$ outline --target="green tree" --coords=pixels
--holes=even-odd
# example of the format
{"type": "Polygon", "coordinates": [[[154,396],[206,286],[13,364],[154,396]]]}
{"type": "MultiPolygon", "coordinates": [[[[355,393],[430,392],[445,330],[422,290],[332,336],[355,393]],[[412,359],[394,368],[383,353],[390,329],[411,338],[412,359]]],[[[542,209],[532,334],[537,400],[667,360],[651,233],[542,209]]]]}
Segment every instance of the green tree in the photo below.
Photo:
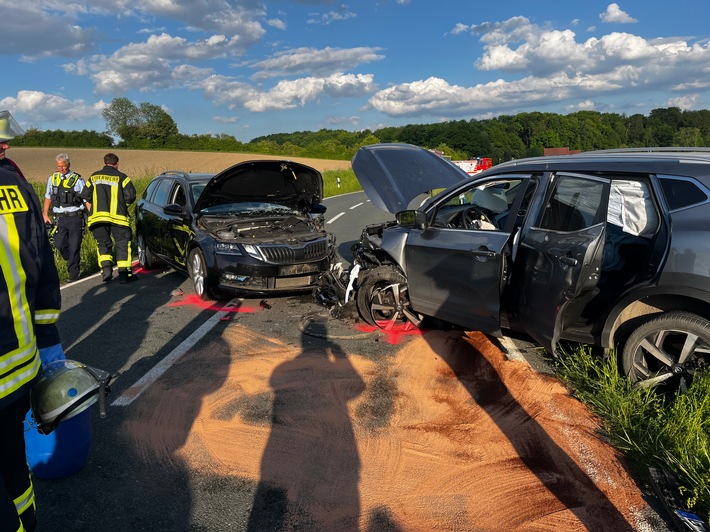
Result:
{"type": "Polygon", "coordinates": [[[119,136],[123,138],[123,134],[131,127],[140,125],[139,114],[139,108],[131,101],[127,98],[123,97],[113,99],[111,103],[102,111],[102,115],[106,123],[107,133],[119,136]]]}
{"type": "Polygon", "coordinates": [[[160,148],[169,147],[170,139],[178,135],[178,128],[172,117],[161,107],[144,101],[138,105],[124,97],[112,99],[112,103],[101,112],[106,124],[108,132],[121,137],[122,145],[135,148],[160,148]]]}
{"type": "Polygon", "coordinates": [[[699,128],[691,127],[683,127],[676,132],[673,138],[673,146],[686,147],[698,147],[703,146],[703,136],[699,128]]]}

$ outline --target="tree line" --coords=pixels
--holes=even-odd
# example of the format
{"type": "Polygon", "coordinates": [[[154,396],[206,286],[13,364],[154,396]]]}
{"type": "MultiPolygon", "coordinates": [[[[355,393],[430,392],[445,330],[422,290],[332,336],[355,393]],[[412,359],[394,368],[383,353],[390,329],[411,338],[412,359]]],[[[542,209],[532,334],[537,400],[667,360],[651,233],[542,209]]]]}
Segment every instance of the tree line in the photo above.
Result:
{"type": "Polygon", "coordinates": [[[228,134],[182,134],[170,114],[159,106],[145,102],[137,104],[126,98],[115,98],[103,112],[106,132],[31,129],[13,141],[15,146],[84,147],[239,152],[345,160],[351,159],[360,146],[384,142],[403,142],[440,151],[455,160],[489,156],[496,163],[523,157],[542,155],[545,148],[565,147],[583,151],[632,147],[673,146],[710,147],[710,110],[682,110],[676,107],[654,109],[647,115],[638,114],[630,115],[592,111],[579,111],[565,115],[553,113],[534,112],[504,115],[484,120],[462,120],[428,124],[415,124],[354,132],[339,130],[300,131],[259,136],[245,143],[228,134]]]}

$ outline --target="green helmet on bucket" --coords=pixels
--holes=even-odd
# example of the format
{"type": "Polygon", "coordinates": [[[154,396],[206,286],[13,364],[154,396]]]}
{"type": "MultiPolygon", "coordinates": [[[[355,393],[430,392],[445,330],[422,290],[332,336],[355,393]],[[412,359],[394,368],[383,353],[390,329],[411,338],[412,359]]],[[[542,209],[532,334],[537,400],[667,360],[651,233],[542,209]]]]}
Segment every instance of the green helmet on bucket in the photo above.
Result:
{"type": "Polygon", "coordinates": [[[105,417],[103,398],[109,393],[109,386],[112,376],[105,371],[90,367],[74,360],[58,360],[44,366],[40,373],[40,379],[32,389],[30,395],[31,407],[34,419],[38,426],[38,431],[44,434],[49,434],[57,427],[59,423],[76,415],[85,410],[98,401],[100,402],[101,416],[105,417]]]}

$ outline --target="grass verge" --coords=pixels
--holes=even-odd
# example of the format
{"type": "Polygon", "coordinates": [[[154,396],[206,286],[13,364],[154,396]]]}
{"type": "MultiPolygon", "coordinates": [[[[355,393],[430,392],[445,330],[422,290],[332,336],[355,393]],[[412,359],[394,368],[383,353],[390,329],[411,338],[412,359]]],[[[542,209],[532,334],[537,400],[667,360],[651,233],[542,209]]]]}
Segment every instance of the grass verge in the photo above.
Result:
{"type": "Polygon", "coordinates": [[[552,361],[558,376],[584,404],[590,407],[599,418],[605,435],[617,449],[623,452],[640,478],[647,478],[649,466],[663,468],[679,479],[681,499],[686,508],[702,518],[706,523],[710,521],[710,371],[696,376],[688,392],[671,397],[660,396],[654,390],[635,387],[619,370],[615,353],[603,358],[595,354],[586,345],[569,349],[552,361]]]}

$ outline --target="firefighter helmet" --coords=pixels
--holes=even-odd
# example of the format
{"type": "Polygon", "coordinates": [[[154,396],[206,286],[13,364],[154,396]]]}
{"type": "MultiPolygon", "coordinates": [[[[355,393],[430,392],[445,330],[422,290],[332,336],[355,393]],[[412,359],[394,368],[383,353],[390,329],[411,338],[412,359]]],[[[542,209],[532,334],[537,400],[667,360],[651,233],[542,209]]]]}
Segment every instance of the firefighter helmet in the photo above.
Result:
{"type": "Polygon", "coordinates": [[[12,116],[9,111],[5,110],[0,112],[0,142],[5,142],[25,133],[12,116]]]}
{"type": "Polygon", "coordinates": [[[101,416],[105,416],[103,401],[104,396],[108,393],[108,385],[112,377],[107,372],[87,366],[79,362],[71,360],[58,360],[48,364],[41,369],[39,382],[31,389],[30,399],[32,412],[39,431],[44,434],[49,434],[57,427],[59,423],[76,415],[88,408],[99,400],[101,407],[101,416]]]}

